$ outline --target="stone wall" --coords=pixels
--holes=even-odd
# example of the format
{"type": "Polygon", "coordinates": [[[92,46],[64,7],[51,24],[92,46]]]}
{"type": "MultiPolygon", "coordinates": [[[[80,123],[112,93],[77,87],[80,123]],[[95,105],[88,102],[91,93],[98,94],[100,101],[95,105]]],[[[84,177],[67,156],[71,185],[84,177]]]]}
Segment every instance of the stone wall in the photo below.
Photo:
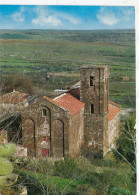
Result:
{"type": "Polygon", "coordinates": [[[107,120],[107,115],[100,117],[102,116],[98,116],[91,114],[85,114],[85,118],[84,135],[84,140],[86,149],[85,151],[85,155],[87,155],[87,157],[91,157],[93,155],[99,155],[101,157],[103,156],[104,148],[104,132],[107,132],[108,125],[107,120]]]}
{"type": "Polygon", "coordinates": [[[94,106],[94,114],[99,115],[106,113],[108,113],[108,100],[109,82],[109,70],[107,66],[93,66],[91,67],[85,67],[81,68],[80,73],[81,86],[80,89],[80,100],[85,103],[85,113],[90,113],[90,104],[92,103],[94,106]],[[93,80],[93,84],[94,85],[90,86],[90,78],[94,78],[93,80]]]}
{"type": "Polygon", "coordinates": [[[83,139],[84,117],[84,108],[80,111],[72,116],[70,115],[69,111],[59,106],[52,101],[48,98],[40,99],[38,101],[27,106],[21,111],[21,120],[17,121],[15,125],[12,124],[8,130],[8,132],[12,132],[9,134],[12,139],[7,140],[17,142],[17,144],[21,144],[27,151],[27,155],[31,157],[43,157],[50,156],[58,158],[65,157],[65,156],[76,157],[81,153],[81,147],[83,143],[83,139]]]}
{"type": "Polygon", "coordinates": [[[84,108],[82,108],[79,112],[75,113],[72,117],[71,115],[70,124],[69,141],[69,155],[74,158],[80,157],[78,156],[81,155],[81,151],[84,143],[84,108]]]}
{"type": "Polygon", "coordinates": [[[106,153],[112,149],[113,147],[115,150],[116,144],[115,146],[115,142],[119,134],[120,126],[120,111],[110,122],[109,120],[108,127],[108,144],[109,148],[108,146],[106,153]]]}
{"type": "Polygon", "coordinates": [[[103,144],[104,146],[104,136],[107,137],[106,133],[108,128],[108,98],[109,92],[108,94],[109,88],[109,70],[107,66],[88,66],[81,68],[80,73],[81,86],[80,87],[80,100],[85,103],[84,127],[85,143],[86,151],[85,149],[85,154],[91,155],[92,154],[96,154],[102,156],[103,156],[104,149],[103,144]]]}
{"type": "MultiPolygon", "coordinates": [[[[25,124],[26,128],[23,128],[23,135],[25,134],[25,129],[31,129],[28,125],[26,126],[25,121],[28,120],[32,120],[34,124],[34,133],[32,133],[33,138],[32,139],[30,135],[29,137],[29,141],[26,141],[28,145],[30,141],[32,145],[32,148],[34,148],[34,155],[37,156],[42,156],[44,157],[48,155],[51,156],[56,157],[60,157],[67,156],[69,153],[68,133],[69,131],[69,121],[70,117],[69,115],[69,111],[63,109],[52,102],[48,100],[42,99],[37,102],[32,104],[26,108],[26,109],[22,114],[22,119],[23,127],[25,124]],[[43,116],[43,110],[46,110],[46,116],[43,116]]],[[[25,136],[23,136],[23,141],[24,143],[25,141],[25,136]]]]}

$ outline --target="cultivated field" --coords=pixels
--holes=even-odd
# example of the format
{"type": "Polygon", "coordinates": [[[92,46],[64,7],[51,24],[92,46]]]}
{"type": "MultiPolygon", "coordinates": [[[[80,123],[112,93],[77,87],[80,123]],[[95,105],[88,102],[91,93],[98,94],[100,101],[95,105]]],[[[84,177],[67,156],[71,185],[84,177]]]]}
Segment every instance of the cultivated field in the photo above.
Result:
{"type": "Polygon", "coordinates": [[[37,30],[10,30],[0,30],[0,70],[2,75],[17,74],[26,75],[32,79],[37,93],[42,95],[53,96],[53,90],[58,88],[67,89],[75,82],[79,80],[79,70],[82,65],[93,64],[95,65],[100,64],[105,64],[110,66],[110,100],[115,101],[125,107],[135,107],[135,34],[134,30],[120,30],[86,31],[71,31],[37,30]]]}

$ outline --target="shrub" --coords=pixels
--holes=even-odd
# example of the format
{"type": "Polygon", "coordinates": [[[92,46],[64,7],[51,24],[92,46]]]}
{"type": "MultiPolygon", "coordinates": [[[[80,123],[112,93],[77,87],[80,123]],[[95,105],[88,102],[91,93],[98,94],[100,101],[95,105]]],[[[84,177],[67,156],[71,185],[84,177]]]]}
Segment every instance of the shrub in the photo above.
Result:
{"type": "Polygon", "coordinates": [[[19,75],[20,76],[13,75],[9,75],[4,77],[3,78],[3,82],[0,83],[1,87],[1,91],[4,93],[8,93],[14,90],[15,88],[15,90],[19,90],[29,94],[31,95],[34,94],[33,84],[31,80],[28,77],[19,75]]]}
{"type": "Polygon", "coordinates": [[[114,155],[117,160],[119,160],[127,162],[135,172],[136,166],[136,151],[135,153],[136,145],[136,137],[135,122],[135,118],[133,115],[132,117],[126,118],[123,126],[121,130],[121,133],[119,137],[116,142],[117,150],[114,150],[114,155]]]}
{"type": "Polygon", "coordinates": [[[74,178],[78,176],[79,176],[80,171],[81,171],[78,166],[76,161],[74,159],[70,158],[65,158],[65,160],[63,160],[55,161],[54,166],[54,174],[55,176],[59,176],[65,178],[74,178]]]}
{"type": "Polygon", "coordinates": [[[131,192],[127,190],[113,187],[110,187],[108,191],[108,195],[135,195],[136,193],[135,192],[131,192]]]}
{"type": "Polygon", "coordinates": [[[32,159],[28,158],[16,157],[12,157],[12,160],[15,164],[15,168],[19,170],[19,169],[23,169],[34,172],[43,173],[43,174],[48,173],[50,175],[54,174],[53,173],[53,161],[52,163],[49,159],[47,162],[47,160],[42,158],[40,159],[32,159]]]}

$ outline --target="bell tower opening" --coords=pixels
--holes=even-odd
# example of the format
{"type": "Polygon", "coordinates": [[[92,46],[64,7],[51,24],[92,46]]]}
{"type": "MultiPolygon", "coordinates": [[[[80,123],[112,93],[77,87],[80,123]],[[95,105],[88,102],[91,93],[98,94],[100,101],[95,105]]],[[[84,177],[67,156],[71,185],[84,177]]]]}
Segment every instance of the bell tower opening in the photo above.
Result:
{"type": "Polygon", "coordinates": [[[90,86],[95,86],[95,77],[94,76],[90,76],[90,86]]]}

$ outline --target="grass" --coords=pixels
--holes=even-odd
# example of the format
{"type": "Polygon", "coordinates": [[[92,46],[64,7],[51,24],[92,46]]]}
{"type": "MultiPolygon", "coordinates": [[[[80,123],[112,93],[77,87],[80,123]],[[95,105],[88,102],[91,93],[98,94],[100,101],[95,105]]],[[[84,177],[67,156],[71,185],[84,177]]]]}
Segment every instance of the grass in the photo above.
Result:
{"type": "Polygon", "coordinates": [[[50,192],[53,191],[53,192],[56,191],[61,192],[65,190],[66,187],[66,191],[74,192],[75,186],[76,188],[79,184],[83,183],[76,180],[67,179],[61,178],[57,176],[48,176],[44,174],[38,173],[35,174],[35,173],[24,170],[20,171],[19,170],[20,176],[21,178],[26,180],[24,180],[25,184],[27,182],[28,184],[26,185],[30,186],[30,184],[33,188],[37,187],[40,182],[45,188],[45,189],[48,188],[50,192]],[[27,178],[29,178],[29,182],[28,180],[27,178]],[[31,185],[32,183],[33,181],[33,185],[31,185]]]}
{"type": "Polygon", "coordinates": [[[45,90],[43,95],[49,94],[51,89],[47,86],[50,85],[52,89],[61,88],[68,88],[80,78],[73,79],[72,75],[69,79],[66,74],[75,75],[73,74],[79,75],[79,70],[82,65],[101,64],[107,64],[110,68],[110,81],[114,81],[110,85],[110,98],[116,101],[127,107],[131,107],[128,96],[129,92],[135,97],[135,34],[134,30],[111,30],[103,31],[105,30],[97,31],[74,31],[40,30],[0,30],[0,66],[4,75],[11,73],[14,74],[24,74],[30,77],[34,82],[34,86],[37,83],[44,84],[44,82],[41,83],[40,78],[45,79],[47,73],[53,73],[51,74],[65,72],[65,76],[63,78],[54,76],[50,77],[46,84],[45,90]],[[130,79],[126,82],[120,83],[118,82],[123,81],[126,75],[130,79]],[[53,82],[55,78],[58,82],[53,82]],[[124,98],[123,102],[120,98],[124,98]],[[127,88],[129,85],[129,91],[127,88]],[[125,94],[124,96],[121,92],[125,94]]]}
{"type": "MultiPolygon", "coordinates": [[[[35,194],[41,194],[41,190],[49,191],[50,194],[62,194],[63,191],[65,195],[66,194],[77,194],[75,195],[85,194],[89,193],[92,194],[92,192],[100,194],[106,194],[107,190],[112,191],[123,192],[126,194],[135,194],[136,188],[136,184],[132,180],[133,173],[128,165],[124,163],[117,163],[116,161],[108,159],[93,159],[90,161],[84,158],[79,158],[76,165],[78,170],[78,174],[73,177],[67,175],[67,171],[68,168],[64,170],[66,173],[62,176],[57,175],[56,177],[54,174],[55,172],[49,170],[51,174],[49,172],[43,173],[39,173],[39,169],[30,171],[28,169],[32,169],[30,163],[25,166],[21,169],[16,169],[20,179],[17,183],[23,182],[23,185],[28,185],[29,195],[33,194],[35,191],[35,194]],[[65,174],[68,177],[65,179],[65,174]],[[26,168],[27,165],[27,169],[26,168]]],[[[54,169],[54,165],[49,167],[49,169],[54,169]]],[[[46,163],[43,161],[45,164],[40,166],[46,166],[46,163]]],[[[37,163],[37,161],[34,162],[37,163]]]]}

